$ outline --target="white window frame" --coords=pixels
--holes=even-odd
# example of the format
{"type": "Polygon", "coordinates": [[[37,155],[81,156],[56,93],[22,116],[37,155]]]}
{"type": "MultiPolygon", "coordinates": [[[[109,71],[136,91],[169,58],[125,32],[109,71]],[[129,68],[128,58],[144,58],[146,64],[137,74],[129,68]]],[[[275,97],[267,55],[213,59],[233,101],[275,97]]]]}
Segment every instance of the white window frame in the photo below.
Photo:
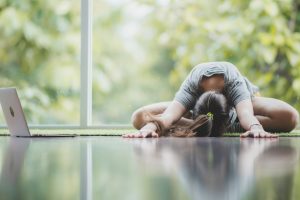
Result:
{"type": "Polygon", "coordinates": [[[92,9],[93,0],[81,0],[81,70],[80,77],[81,75],[80,88],[80,128],[86,128],[92,126],[92,66],[93,68],[92,61],[92,27],[93,7],[92,9]]]}

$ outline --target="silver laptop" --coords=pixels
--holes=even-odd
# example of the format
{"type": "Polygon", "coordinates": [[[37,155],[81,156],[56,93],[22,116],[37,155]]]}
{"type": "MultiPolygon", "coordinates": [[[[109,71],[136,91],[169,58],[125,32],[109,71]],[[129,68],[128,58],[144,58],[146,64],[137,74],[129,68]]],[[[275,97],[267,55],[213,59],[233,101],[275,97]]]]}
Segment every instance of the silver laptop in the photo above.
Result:
{"type": "Polygon", "coordinates": [[[47,137],[73,137],[77,135],[73,134],[50,134],[52,135],[38,133],[32,134],[30,133],[25,117],[19,98],[17,92],[16,88],[0,88],[0,101],[6,122],[11,136],[24,137],[42,137],[40,136],[47,137]]]}

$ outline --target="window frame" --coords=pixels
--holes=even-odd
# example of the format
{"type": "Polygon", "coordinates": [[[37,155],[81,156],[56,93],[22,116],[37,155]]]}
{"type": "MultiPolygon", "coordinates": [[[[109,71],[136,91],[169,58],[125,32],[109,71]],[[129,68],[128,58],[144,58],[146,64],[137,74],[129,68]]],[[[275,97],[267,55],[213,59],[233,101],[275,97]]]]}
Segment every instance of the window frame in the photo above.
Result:
{"type": "Polygon", "coordinates": [[[94,0],[81,0],[81,50],[80,79],[80,128],[86,128],[92,126],[92,66],[92,26],[93,9],[92,5],[94,0]]]}

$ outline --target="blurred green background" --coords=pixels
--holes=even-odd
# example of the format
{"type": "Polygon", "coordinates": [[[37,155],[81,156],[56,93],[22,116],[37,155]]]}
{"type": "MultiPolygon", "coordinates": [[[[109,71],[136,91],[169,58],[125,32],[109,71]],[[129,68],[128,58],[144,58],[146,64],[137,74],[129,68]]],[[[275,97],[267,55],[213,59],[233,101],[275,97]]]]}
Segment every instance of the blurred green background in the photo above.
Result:
{"type": "MultiPolygon", "coordinates": [[[[209,0],[93,0],[93,125],[104,124],[129,123],[131,113],[140,106],[159,101],[168,101],[172,99],[179,86],[193,66],[202,62],[215,61],[228,61],[233,63],[254,83],[259,86],[263,95],[281,99],[300,110],[300,2],[296,0],[209,0]]],[[[0,0],[0,87],[14,86],[18,89],[29,123],[34,124],[79,124],[80,90],[80,0],[54,0],[50,1],[36,0],[0,0]]],[[[5,123],[1,114],[0,122],[5,123]]]]}

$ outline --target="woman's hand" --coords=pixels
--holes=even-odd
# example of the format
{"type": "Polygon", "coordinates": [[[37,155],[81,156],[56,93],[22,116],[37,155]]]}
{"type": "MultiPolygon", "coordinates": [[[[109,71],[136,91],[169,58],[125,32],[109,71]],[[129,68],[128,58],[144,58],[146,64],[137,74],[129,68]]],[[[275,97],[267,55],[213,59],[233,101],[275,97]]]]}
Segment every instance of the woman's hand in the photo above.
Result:
{"type": "Polygon", "coordinates": [[[262,138],[277,138],[278,136],[278,135],[266,132],[262,127],[260,124],[255,124],[255,126],[252,126],[250,130],[245,132],[246,133],[241,134],[240,137],[245,138],[245,137],[262,138]]]}
{"type": "Polygon", "coordinates": [[[275,134],[274,134],[259,130],[254,130],[256,131],[248,131],[240,135],[240,137],[244,138],[246,137],[261,138],[276,138],[279,136],[275,134]]]}
{"type": "Polygon", "coordinates": [[[130,133],[122,135],[123,138],[152,138],[150,137],[155,138],[159,137],[158,133],[155,132],[155,131],[148,129],[145,130],[145,129],[141,130],[137,131],[139,132],[134,133],[130,133]]]}
{"type": "Polygon", "coordinates": [[[135,133],[130,133],[122,135],[123,138],[144,138],[157,137],[155,138],[159,137],[159,134],[157,132],[157,125],[155,123],[151,122],[148,123],[142,128],[135,133]]]}

